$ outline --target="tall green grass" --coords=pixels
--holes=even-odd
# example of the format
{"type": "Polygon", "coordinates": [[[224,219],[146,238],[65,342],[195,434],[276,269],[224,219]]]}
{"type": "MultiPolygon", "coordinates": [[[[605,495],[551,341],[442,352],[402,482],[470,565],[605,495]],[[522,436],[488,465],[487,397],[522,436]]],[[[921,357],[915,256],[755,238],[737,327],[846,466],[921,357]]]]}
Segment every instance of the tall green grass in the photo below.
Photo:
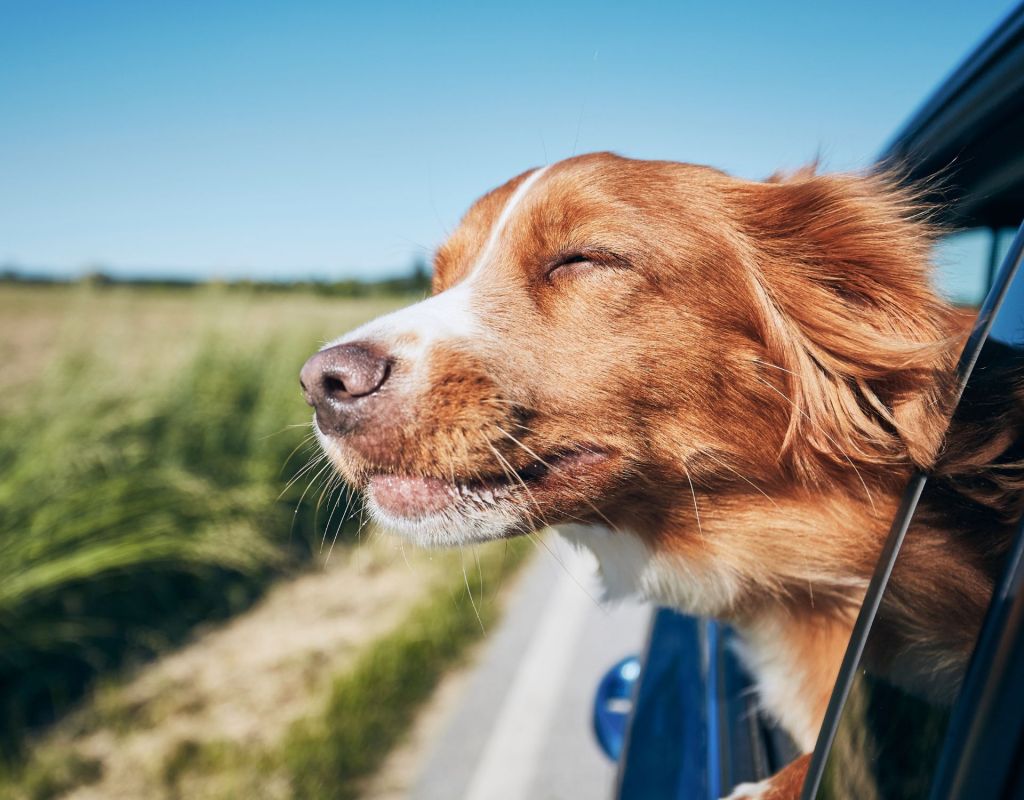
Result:
{"type": "Polygon", "coordinates": [[[163,375],[158,366],[129,379],[96,381],[104,365],[86,350],[51,367],[30,393],[31,401],[0,416],[0,688],[0,757],[15,758],[26,731],[59,715],[99,673],[155,653],[186,636],[198,622],[226,616],[246,607],[273,576],[315,552],[325,519],[314,522],[316,491],[298,504],[305,478],[279,497],[287,481],[308,459],[300,453],[281,469],[309,430],[300,424],[310,418],[297,389],[297,372],[312,345],[310,335],[251,342],[210,338],[184,364],[163,375]]]}

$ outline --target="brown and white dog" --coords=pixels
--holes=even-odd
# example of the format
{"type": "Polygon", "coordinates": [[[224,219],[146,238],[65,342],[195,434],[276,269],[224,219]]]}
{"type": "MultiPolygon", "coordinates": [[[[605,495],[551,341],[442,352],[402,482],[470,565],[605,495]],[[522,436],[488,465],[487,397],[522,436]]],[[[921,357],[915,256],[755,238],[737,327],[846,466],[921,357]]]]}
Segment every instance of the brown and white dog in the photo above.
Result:
{"type": "MultiPolygon", "coordinates": [[[[610,596],[633,593],[687,612],[728,619],[742,632],[763,703],[806,752],[812,749],[856,612],[908,476],[915,467],[932,467],[947,423],[949,378],[964,336],[963,318],[935,294],[929,279],[932,235],[913,197],[883,176],[815,175],[811,170],[762,182],[739,180],[707,167],[591,154],[525,172],[479,199],[435,256],[433,297],[370,323],[327,346],[308,361],[301,376],[320,442],[340,473],[363,493],[375,521],[426,546],[465,544],[527,533],[549,524],[596,555],[610,596]]],[[[942,652],[948,668],[928,661],[935,693],[949,692],[971,646],[947,621],[981,616],[992,576],[938,525],[914,571],[898,577],[914,598],[892,613],[911,660],[942,652]],[[934,618],[947,620],[940,643],[921,633],[934,618]],[[933,591],[937,581],[958,581],[963,592],[933,591]]],[[[787,797],[800,789],[802,762],[761,795],[787,797]]]]}

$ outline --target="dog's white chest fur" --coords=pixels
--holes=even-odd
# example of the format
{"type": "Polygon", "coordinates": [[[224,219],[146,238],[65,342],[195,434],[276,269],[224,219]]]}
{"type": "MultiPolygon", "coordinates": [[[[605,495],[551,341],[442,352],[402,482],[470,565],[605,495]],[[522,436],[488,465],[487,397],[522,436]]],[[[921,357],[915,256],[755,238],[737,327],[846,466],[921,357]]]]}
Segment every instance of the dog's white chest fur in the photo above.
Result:
{"type": "Polygon", "coordinates": [[[624,531],[614,531],[605,526],[572,524],[557,527],[558,533],[574,545],[588,549],[596,556],[604,587],[605,598],[611,601],[635,596],[654,603],[672,606],[691,614],[712,616],[721,614],[732,605],[741,588],[739,577],[726,567],[704,566],[697,571],[682,558],[653,551],[639,537],[624,531]]]}
{"type": "MultiPolygon", "coordinates": [[[[633,597],[675,608],[685,613],[701,616],[721,616],[732,607],[742,588],[739,576],[712,558],[712,566],[703,565],[698,571],[683,558],[654,552],[639,538],[627,532],[612,530],[604,526],[567,525],[558,527],[559,534],[573,544],[590,550],[597,559],[606,599],[611,601],[633,597]]],[[[744,640],[740,654],[757,684],[762,707],[788,730],[799,746],[808,751],[813,747],[817,731],[817,723],[811,710],[800,696],[801,681],[793,678],[802,673],[782,644],[782,639],[770,624],[761,624],[740,632],[744,640]]]]}

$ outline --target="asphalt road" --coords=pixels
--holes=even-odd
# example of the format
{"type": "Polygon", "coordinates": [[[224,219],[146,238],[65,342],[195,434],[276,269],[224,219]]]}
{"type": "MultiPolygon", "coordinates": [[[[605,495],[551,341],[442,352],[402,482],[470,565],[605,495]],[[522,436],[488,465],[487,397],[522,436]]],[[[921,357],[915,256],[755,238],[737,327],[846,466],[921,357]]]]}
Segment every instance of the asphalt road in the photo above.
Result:
{"type": "Polygon", "coordinates": [[[641,652],[648,632],[650,608],[633,603],[604,608],[594,599],[600,596],[593,559],[554,537],[545,540],[554,555],[542,550],[512,592],[501,624],[492,630],[459,699],[448,716],[409,795],[412,800],[592,800],[611,797],[616,768],[597,747],[590,722],[594,692],[603,673],[624,655],[641,652]]]}

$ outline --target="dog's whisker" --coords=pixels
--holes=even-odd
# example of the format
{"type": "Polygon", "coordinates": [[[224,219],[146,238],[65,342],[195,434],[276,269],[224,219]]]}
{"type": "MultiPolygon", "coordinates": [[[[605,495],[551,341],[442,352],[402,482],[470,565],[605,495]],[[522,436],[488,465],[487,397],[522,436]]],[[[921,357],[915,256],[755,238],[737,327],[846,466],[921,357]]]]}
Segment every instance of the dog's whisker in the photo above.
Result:
{"type": "Polygon", "coordinates": [[[473,595],[465,565],[464,549],[460,544],[460,558],[464,582],[468,597],[482,633],[486,636],[486,629],[484,625],[473,595]]]}
{"type": "Polygon", "coordinates": [[[296,482],[302,478],[312,470],[327,460],[327,454],[321,451],[315,457],[310,459],[286,484],[277,498],[279,500],[296,482]]]}
{"type": "Polygon", "coordinates": [[[411,573],[415,574],[415,570],[413,568],[405,550],[404,545],[405,544],[404,539],[400,537],[398,541],[399,543],[399,549],[404,562],[406,566],[411,573]]]}
{"type": "MultiPolygon", "coordinates": [[[[323,481],[321,490],[316,503],[314,514],[314,530],[319,527],[320,511],[324,501],[325,497],[333,496],[334,489],[338,485],[339,479],[337,473],[331,470],[323,481]]],[[[325,538],[330,519],[329,517],[325,527],[325,538]]],[[[330,499],[327,504],[330,505],[330,499]]]]}
{"type": "Polygon", "coordinates": [[[702,541],[706,546],[706,539],[703,530],[701,521],[693,482],[689,471],[685,464],[681,464],[688,482],[692,498],[698,532],[699,536],[702,541]]]}
{"type": "MultiPolygon", "coordinates": [[[[518,474],[509,463],[491,443],[485,440],[486,443],[498,460],[500,466],[508,477],[517,481],[523,488],[532,503],[536,508],[538,513],[539,521],[546,525],[541,506],[533,495],[525,481],[518,474]]],[[[534,521],[531,512],[527,511],[530,525],[534,525],[534,521]]]]}
{"type": "Polygon", "coordinates": [[[334,470],[330,470],[327,474],[323,481],[322,487],[316,503],[316,511],[319,512],[323,503],[324,499],[328,494],[329,491],[333,493],[333,489],[337,484],[340,479],[334,470]]]}
{"type": "Polygon", "coordinates": [[[472,551],[477,568],[478,573],[481,603],[482,606],[485,601],[484,576],[478,548],[473,548],[472,551]]]}
{"type": "Polygon", "coordinates": [[[798,373],[778,365],[756,357],[752,359],[755,363],[782,371],[791,375],[797,376],[798,373]]]}
{"type": "MultiPolygon", "coordinates": [[[[598,608],[605,611],[599,602],[576,577],[560,557],[551,549],[537,532],[527,530],[526,535],[538,549],[542,547],[555,561],[560,567],[579,587],[598,608]]],[[[521,484],[540,514],[540,521],[545,528],[548,524],[543,518],[540,506],[521,477],[517,475],[508,462],[492,444],[485,440],[485,442],[497,458],[502,468],[508,474],[515,477],[521,484]]],[[[528,522],[531,527],[536,524],[530,511],[526,511],[528,522]]]]}
{"type": "Polygon", "coordinates": [[[295,483],[308,475],[312,470],[323,465],[327,460],[326,454],[321,452],[312,458],[294,475],[289,479],[277,498],[279,500],[288,492],[295,483]]]}
{"type": "Polygon", "coordinates": [[[534,534],[536,540],[548,553],[577,586],[603,614],[607,614],[607,610],[599,601],[568,567],[565,563],[555,551],[549,547],[542,537],[538,534],[534,534]]]}
{"type": "Polygon", "coordinates": [[[320,545],[320,552],[322,552],[328,535],[331,529],[331,523],[341,503],[342,498],[346,495],[345,483],[335,476],[334,486],[331,491],[333,496],[333,500],[329,497],[328,502],[331,508],[324,530],[320,545]]]}
{"type": "MultiPolygon", "coordinates": [[[[296,428],[308,428],[310,423],[296,423],[286,425],[279,430],[257,437],[256,441],[266,441],[296,428]]],[[[309,433],[292,452],[291,455],[303,445],[307,443],[314,437],[314,433],[309,433]]]]}
{"type": "MultiPolygon", "coordinates": [[[[498,431],[509,439],[517,446],[548,469],[556,474],[565,475],[564,471],[547,462],[519,440],[499,425],[495,425],[498,431]]],[[[614,529],[615,525],[608,519],[606,515],[595,506],[592,501],[581,493],[575,493],[577,497],[587,505],[608,525],[610,529],[614,529]]]]}
{"type": "Polygon", "coordinates": [[[778,503],[760,487],[737,470],[725,461],[718,458],[709,450],[705,450],[700,453],[729,470],[765,497],[770,502],[778,508],[778,503]]]}
{"type": "MultiPolygon", "coordinates": [[[[302,507],[306,496],[322,473],[331,466],[329,462],[322,465],[318,472],[310,479],[297,502],[295,512],[293,513],[292,524],[290,531],[290,536],[294,531],[294,527],[298,514],[302,507]]],[[[321,461],[327,461],[325,456],[321,461]]]]}
{"type": "MultiPolygon", "coordinates": [[[[278,473],[280,475],[299,451],[308,449],[310,445],[314,445],[316,435],[311,431],[305,434],[299,442],[285,458],[278,473]]],[[[259,440],[264,441],[272,436],[275,436],[281,433],[285,433],[293,428],[304,428],[309,427],[307,423],[302,425],[289,425],[274,433],[268,433],[264,436],[261,436],[259,440]]]]}
{"type": "MultiPolygon", "coordinates": [[[[356,552],[365,561],[365,555],[363,554],[362,539],[362,534],[366,521],[363,504],[359,503],[356,510],[358,517],[358,524],[356,534],[357,545],[356,552]]],[[[330,556],[330,551],[328,554],[328,560],[330,556]]]]}
{"type": "Polygon", "coordinates": [[[350,491],[347,495],[346,506],[337,528],[332,538],[332,541],[325,559],[325,566],[329,563],[332,552],[339,536],[345,525],[355,514],[355,510],[350,511],[350,508],[355,504],[357,509],[361,508],[361,504],[357,502],[353,494],[350,491]]]}

